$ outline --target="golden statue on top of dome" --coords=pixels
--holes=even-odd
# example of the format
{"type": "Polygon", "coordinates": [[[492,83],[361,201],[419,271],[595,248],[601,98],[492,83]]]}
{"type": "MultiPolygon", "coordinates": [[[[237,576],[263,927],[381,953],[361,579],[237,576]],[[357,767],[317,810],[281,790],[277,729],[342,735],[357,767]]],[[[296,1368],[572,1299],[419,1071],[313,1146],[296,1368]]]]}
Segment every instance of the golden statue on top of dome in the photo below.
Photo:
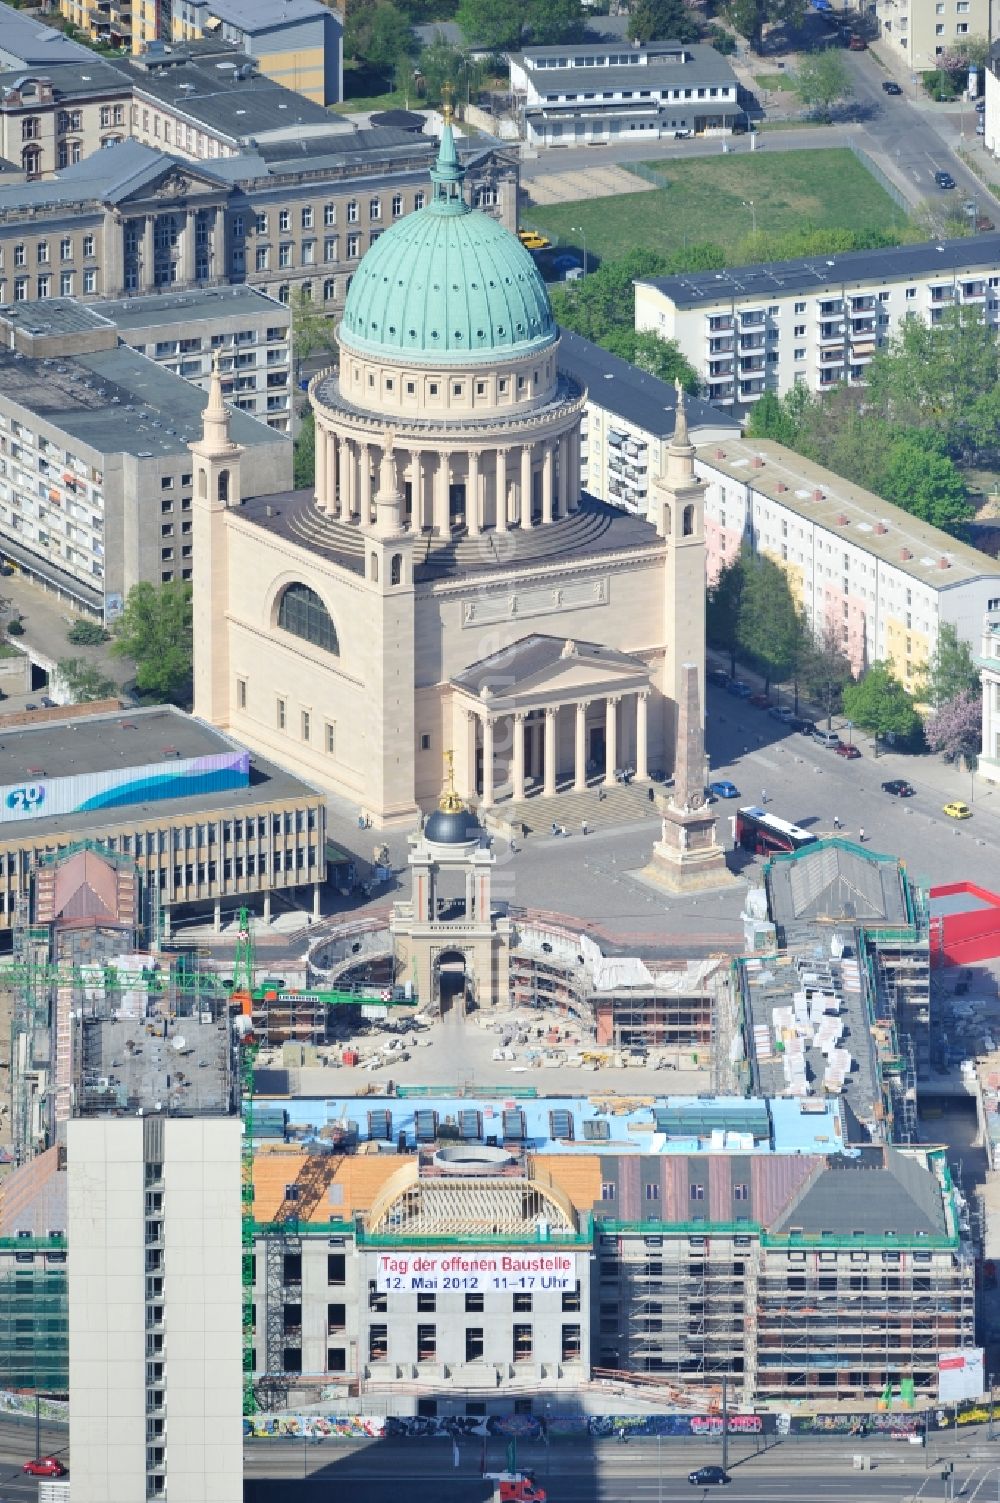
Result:
{"type": "Polygon", "coordinates": [[[448,785],[440,795],[438,806],[443,813],[460,813],[466,811],[466,806],[454,785],[454,751],[450,749],[443,756],[448,769],[448,785]]]}
{"type": "Polygon", "coordinates": [[[451,125],[454,118],[454,114],[452,102],[453,88],[450,82],[446,82],[442,88],[442,110],[443,120],[445,125],[451,125]]]}

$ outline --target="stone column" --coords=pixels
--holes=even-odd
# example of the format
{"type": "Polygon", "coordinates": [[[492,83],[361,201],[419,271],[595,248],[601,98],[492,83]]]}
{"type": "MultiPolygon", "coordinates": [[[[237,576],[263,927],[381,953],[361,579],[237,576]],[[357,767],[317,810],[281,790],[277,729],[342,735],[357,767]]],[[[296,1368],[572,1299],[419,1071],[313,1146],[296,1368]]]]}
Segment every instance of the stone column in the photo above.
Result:
{"type": "Polygon", "coordinates": [[[569,502],[569,490],[570,468],[572,448],[570,435],[568,432],[561,435],[559,442],[558,481],[558,515],[563,518],[568,514],[569,502]]]}
{"type": "Polygon", "coordinates": [[[371,448],[367,443],[362,443],[358,446],[360,473],[359,501],[360,519],[365,526],[371,522],[371,448]]]}
{"type": "Polygon", "coordinates": [[[529,443],[522,447],[521,454],[520,499],[520,524],[522,529],[530,528],[532,524],[532,447],[529,443]]]}
{"type": "Polygon", "coordinates": [[[322,886],[318,881],[313,883],[313,899],[312,916],[313,922],[318,922],[322,915],[321,902],[322,886]]]}
{"type": "Polygon", "coordinates": [[[606,766],[604,784],[612,786],[616,783],[614,774],[617,764],[617,712],[620,696],[606,696],[606,766]]]}
{"type": "Polygon", "coordinates": [[[573,512],[578,511],[580,504],[580,495],[582,483],[581,472],[581,430],[578,422],[572,431],[570,448],[569,509],[573,512]]]}
{"type": "Polygon", "coordinates": [[[487,715],[483,715],[483,785],[482,804],[483,808],[491,808],[494,802],[494,721],[487,715]]]}
{"type": "Polygon", "coordinates": [[[524,712],[515,712],[512,718],[513,728],[512,769],[513,798],[517,803],[525,799],[525,763],[524,754],[525,716],[524,712]]]}
{"type": "Polygon", "coordinates": [[[438,536],[445,537],[450,536],[450,504],[451,462],[449,454],[440,453],[438,466],[434,481],[434,531],[438,536]]]}
{"type": "Polygon", "coordinates": [[[584,701],[576,703],[575,741],[574,791],[582,791],[586,789],[586,713],[589,702],[584,701]]]}
{"type": "Polygon", "coordinates": [[[647,729],[647,712],[649,695],[648,691],[639,691],[636,696],[636,755],[635,774],[637,779],[645,780],[648,776],[647,729]]]}
{"type": "Polygon", "coordinates": [[[341,472],[342,476],[341,517],[346,520],[352,520],[355,513],[355,469],[353,440],[343,437],[340,442],[341,472]]]}
{"type": "Polygon", "coordinates": [[[189,287],[195,284],[196,276],[196,211],[188,210],[185,217],[185,224],[181,238],[181,281],[183,285],[189,287]]]}
{"type": "Polygon", "coordinates": [[[480,456],[478,451],[470,450],[468,456],[465,508],[467,530],[470,536],[478,536],[481,530],[480,507],[480,471],[479,466],[480,456]]]}
{"type": "Polygon", "coordinates": [[[495,493],[496,497],[496,531],[506,533],[508,520],[507,513],[507,449],[498,447],[496,453],[495,493]]]}
{"type": "Polygon", "coordinates": [[[102,232],[103,268],[103,289],[106,296],[118,297],[124,290],[124,242],[125,224],[119,215],[105,210],[103,218],[102,232]]]}
{"type": "Polygon", "coordinates": [[[542,524],[552,523],[553,518],[553,445],[552,441],[546,441],[543,447],[542,482],[542,524]]]}
{"type": "Polygon", "coordinates": [[[546,707],[544,729],[544,777],[543,792],[546,797],[556,796],[556,707],[546,707]]]}
{"type": "Polygon", "coordinates": [[[139,283],[141,291],[152,291],[155,285],[154,270],[154,233],[155,215],[147,214],[144,220],[140,265],[140,274],[139,283]]]}
{"type": "Polygon", "coordinates": [[[225,232],[223,223],[220,234],[220,214],[218,208],[209,208],[206,213],[208,225],[208,264],[209,280],[223,280],[225,275],[225,232]]]}
{"type": "Polygon", "coordinates": [[[327,439],[328,450],[327,461],[327,496],[326,511],[331,515],[340,516],[341,508],[339,493],[339,443],[336,433],[330,432],[327,439]]]}
{"type": "Polygon", "coordinates": [[[465,916],[466,920],[472,920],[474,913],[474,898],[475,874],[471,868],[465,872],[465,916]]]}
{"type": "Polygon", "coordinates": [[[327,471],[327,450],[328,436],[326,431],[317,421],[315,429],[314,447],[315,457],[315,469],[314,494],[317,502],[321,507],[325,507],[327,499],[328,476],[327,471]]]}
{"type": "Polygon", "coordinates": [[[464,795],[467,801],[472,802],[478,797],[478,783],[476,766],[477,734],[478,716],[472,711],[467,709],[461,712],[464,716],[465,734],[466,785],[464,795]]]}

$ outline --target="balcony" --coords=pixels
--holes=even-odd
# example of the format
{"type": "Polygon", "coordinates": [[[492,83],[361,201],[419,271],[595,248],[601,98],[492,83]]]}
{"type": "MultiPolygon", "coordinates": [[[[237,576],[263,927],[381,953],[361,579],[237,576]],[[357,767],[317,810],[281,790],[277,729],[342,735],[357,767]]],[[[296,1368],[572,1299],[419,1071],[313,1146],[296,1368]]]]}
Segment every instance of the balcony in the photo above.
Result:
{"type": "Polygon", "coordinates": [[[710,334],[733,330],[735,326],[735,321],[733,315],[715,315],[708,318],[708,330],[710,334]]]}
{"type": "Polygon", "coordinates": [[[844,308],[843,300],[839,299],[821,301],[818,310],[818,314],[821,319],[824,319],[839,315],[843,312],[844,308]]]}
{"type": "Polygon", "coordinates": [[[828,349],[820,351],[819,362],[821,368],[834,367],[842,366],[844,362],[844,353],[842,348],[838,349],[828,349]]]}
{"type": "Polygon", "coordinates": [[[857,338],[867,336],[874,340],[877,330],[877,325],[874,319],[866,318],[851,318],[850,335],[852,341],[857,338]]]}
{"type": "Polygon", "coordinates": [[[932,306],[940,306],[954,301],[955,297],[955,288],[951,286],[930,287],[930,301],[932,306]]]}
{"type": "Polygon", "coordinates": [[[984,301],[987,295],[987,284],[981,281],[960,284],[961,297],[964,303],[984,301]]]}
{"type": "Polygon", "coordinates": [[[721,338],[709,340],[709,356],[732,354],[735,349],[735,340],[732,338],[721,338]]]}
{"type": "Polygon", "coordinates": [[[864,312],[874,312],[876,305],[876,299],[873,294],[851,298],[850,303],[851,316],[864,312]]]}
{"type": "Polygon", "coordinates": [[[843,323],[835,323],[825,322],[820,325],[818,337],[820,343],[843,342],[845,328],[843,323]]]}
{"type": "Polygon", "coordinates": [[[766,316],[762,310],[745,311],[741,311],[739,315],[741,330],[756,328],[763,328],[766,316]]]}
{"type": "Polygon", "coordinates": [[[765,346],[765,338],[763,334],[740,335],[740,351],[744,352],[748,350],[762,350],[765,346]]]}

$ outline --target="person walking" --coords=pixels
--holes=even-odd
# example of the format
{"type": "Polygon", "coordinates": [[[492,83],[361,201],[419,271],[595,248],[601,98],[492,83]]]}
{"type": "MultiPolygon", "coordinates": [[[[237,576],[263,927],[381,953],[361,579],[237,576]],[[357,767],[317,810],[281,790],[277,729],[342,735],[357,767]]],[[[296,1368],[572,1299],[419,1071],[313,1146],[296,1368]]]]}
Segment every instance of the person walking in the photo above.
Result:
{"type": "Polygon", "coordinates": [[[761,790],[761,802],[762,806],[766,806],[768,800],[767,797],[767,792],[766,788],[761,790]]]}
{"type": "Polygon", "coordinates": [[[842,827],[841,821],[839,817],[835,815],[833,818],[833,823],[835,830],[840,830],[842,827]]]}
{"type": "Polygon", "coordinates": [[[863,844],[865,840],[865,832],[863,826],[859,830],[859,843],[863,844]]]}
{"type": "Polygon", "coordinates": [[[581,821],[581,832],[584,837],[588,834],[588,824],[585,818],[584,820],[581,821]]]}

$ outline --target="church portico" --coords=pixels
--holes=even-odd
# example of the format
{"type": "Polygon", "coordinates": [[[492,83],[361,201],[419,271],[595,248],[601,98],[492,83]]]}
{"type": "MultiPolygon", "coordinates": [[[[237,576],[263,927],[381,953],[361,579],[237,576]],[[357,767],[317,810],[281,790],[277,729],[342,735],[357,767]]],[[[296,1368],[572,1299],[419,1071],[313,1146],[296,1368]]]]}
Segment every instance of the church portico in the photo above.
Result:
{"type": "Polygon", "coordinates": [[[642,781],[648,777],[648,701],[651,693],[650,668],[639,659],[590,643],[580,643],[534,634],[474,665],[452,682],[451,727],[454,745],[465,750],[457,769],[461,796],[487,810],[506,797],[518,804],[530,795],[552,798],[561,790],[582,791],[592,784],[614,785],[627,774],[642,781]]]}

